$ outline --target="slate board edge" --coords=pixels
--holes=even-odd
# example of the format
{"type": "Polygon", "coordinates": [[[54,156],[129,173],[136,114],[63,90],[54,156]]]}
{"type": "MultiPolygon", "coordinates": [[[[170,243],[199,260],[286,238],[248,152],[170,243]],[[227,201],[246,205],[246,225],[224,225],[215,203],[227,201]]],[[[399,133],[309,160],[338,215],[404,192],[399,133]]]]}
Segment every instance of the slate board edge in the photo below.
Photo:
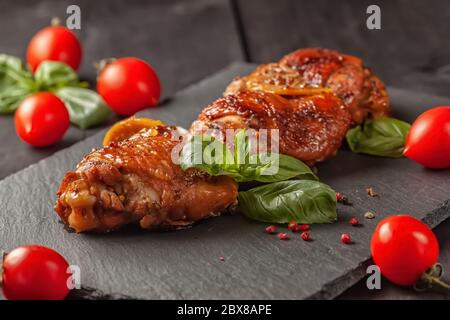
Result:
{"type": "MultiPolygon", "coordinates": [[[[358,267],[350,271],[346,275],[337,278],[323,286],[319,292],[306,298],[309,300],[319,300],[324,299],[329,300],[335,298],[354,285],[366,276],[366,268],[373,263],[369,255],[366,260],[358,265],[358,267]]],[[[73,290],[67,299],[105,300],[120,300],[137,299],[132,297],[120,294],[106,294],[99,290],[92,288],[84,288],[84,287],[79,290],[73,290]]],[[[430,228],[434,228],[447,219],[446,211],[450,211],[450,200],[447,200],[436,209],[429,213],[422,219],[430,228]]]]}
{"type": "MultiPolygon", "coordinates": [[[[335,298],[354,285],[366,276],[366,270],[369,265],[373,264],[371,257],[369,256],[365,261],[359,264],[357,268],[353,269],[343,276],[335,279],[329,282],[324,286],[317,293],[306,298],[310,300],[331,299],[335,298]]],[[[450,210],[450,199],[443,202],[440,206],[429,213],[421,220],[433,229],[448,218],[448,213],[450,210]]]]}

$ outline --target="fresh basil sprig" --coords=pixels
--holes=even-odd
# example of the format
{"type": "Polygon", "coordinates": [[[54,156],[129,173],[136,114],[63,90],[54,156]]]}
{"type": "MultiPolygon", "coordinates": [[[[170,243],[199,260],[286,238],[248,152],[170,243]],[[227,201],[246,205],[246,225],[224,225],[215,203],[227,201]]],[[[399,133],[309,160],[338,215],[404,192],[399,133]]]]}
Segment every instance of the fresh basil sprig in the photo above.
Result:
{"type": "Polygon", "coordinates": [[[45,61],[41,63],[33,75],[25,66],[19,58],[7,55],[0,55],[0,113],[13,113],[23,99],[36,92],[43,91],[53,92],[63,100],[69,112],[71,122],[79,127],[83,129],[102,123],[111,113],[102,98],[94,91],[87,89],[88,84],[79,80],[77,73],[74,70],[64,63],[52,61],[45,61]]]}
{"type": "Polygon", "coordinates": [[[291,221],[308,224],[319,223],[330,223],[335,222],[337,218],[336,207],[336,197],[335,192],[328,186],[318,181],[306,180],[289,180],[269,184],[254,188],[247,191],[241,191],[238,195],[238,201],[240,210],[248,217],[255,220],[271,223],[287,223],[291,221]]]}
{"type": "Polygon", "coordinates": [[[225,168],[231,169],[234,164],[233,156],[228,148],[223,143],[211,136],[205,135],[200,135],[198,136],[194,136],[184,145],[180,155],[180,165],[183,170],[186,170],[190,168],[196,168],[206,172],[212,176],[222,175],[226,174],[225,168]]]}
{"type": "Polygon", "coordinates": [[[71,122],[82,129],[85,129],[102,123],[110,116],[111,112],[104,101],[101,96],[94,91],[89,89],[76,87],[63,87],[58,89],[54,92],[65,104],[69,113],[71,122]]]}
{"type": "Polygon", "coordinates": [[[63,63],[54,61],[45,61],[39,65],[35,72],[34,77],[36,85],[40,91],[46,91],[48,90],[53,91],[59,88],[67,86],[76,87],[82,86],[82,87],[86,85],[86,83],[80,81],[78,76],[76,72],[69,66],[63,63]]]}
{"type": "Polygon", "coordinates": [[[213,176],[222,175],[227,175],[232,177],[238,182],[258,181],[267,183],[287,180],[295,178],[298,179],[309,179],[316,180],[318,179],[308,166],[301,161],[289,156],[281,154],[250,154],[251,147],[245,130],[242,130],[234,136],[234,153],[223,143],[213,137],[204,135],[200,136],[195,136],[188,142],[184,146],[181,152],[181,166],[183,170],[194,167],[204,171],[213,176]]]}
{"type": "Polygon", "coordinates": [[[330,187],[318,181],[317,177],[306,164],[295,158],[281,154],[258,154],[252,153],[250,140],[245,130],[241,130],[234,136],[233,145],[233,152],[223,143],[210,136],[194,136],[189,142],[185,144],[181,152],[181,166],[184,170],[194,167],[204,171],[213,176],[226,175],[233,178],[238,182],[257,181],[267,184],[245,191],[239,192],[238,201],[241,211],[248,217],[255,220],[272,223],[286,223],[294,220],[300,223],[330,223],[336,221],[336,194],[330,187]]]}
{"type": "Polygon", "coordinates": [[[11,113],[15,111],[21,101],[30,94],[35,91],[34,81],[32,76],[20,59],[13,56],[2,54],[0,54],[0,113],[11,113]]]}
{"type": "Polygon", "coordinates": [[[397,119],[386,117],[366,120],[364,124],[351,129],[347,132],[346,139],[349,146],[352,151],[358,153],[363,153],[371,155],[396,158],[402,157],[407,134],[410,128],[410,124],[397,119]]]}

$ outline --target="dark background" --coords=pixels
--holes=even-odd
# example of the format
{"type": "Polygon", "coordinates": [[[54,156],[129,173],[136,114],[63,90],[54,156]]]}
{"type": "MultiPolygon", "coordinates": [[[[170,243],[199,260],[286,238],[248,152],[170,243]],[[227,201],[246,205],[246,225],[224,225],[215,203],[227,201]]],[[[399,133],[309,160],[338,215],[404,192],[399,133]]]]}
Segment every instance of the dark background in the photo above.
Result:
{"type": "MultiPolygon", "coordinates": [[[[226,66],[234,61],[245,61],[261,63],[277,60],[283,55],[298,48],[319,46],[338,50],[361,57],[388,85],[415,91],[445,96],[450,96],[450,6],[448,0],[385,0],[381,1],[349,0],[345,1],[313,0],[230,0],[150,1],[137,0],[95,1],[63,1],[0,0],[0,52],[24,57],[27,43],[39,29],[49,24],[51,17],[58,16],[65,22],[67,5],[76,4],[81,8],[81,30],[77,31],[85,51],[80,75],[95,84],[96,71],[93,66],[94,62],[106,57],[136,56],[146,60],[152,64],[161,78],[164,97],[169,97],[178,90],[226,66]],[[366,25],[366,7],[374,3],[381,7],[381,30],[367,30],[366,25]]],[[[11,116],[0,116],[0,179],[17,171],[95,132],[99,129],[84,131],[72,128],[63,140],[54,147],[43,149],[33,149],[18,140],[15,134],[11,116]]],[[[383,291],[370,293],[362,282],[344,294],[342,298],[444,298],[439,294],[416,294],[409,290],[395,287],[383,280],[383,291]]],[[[436,229],[441,242],[441,260],[450,268],[449,246],[450,240],[448,233],[450,222],[446,222],[436,229]]]]}

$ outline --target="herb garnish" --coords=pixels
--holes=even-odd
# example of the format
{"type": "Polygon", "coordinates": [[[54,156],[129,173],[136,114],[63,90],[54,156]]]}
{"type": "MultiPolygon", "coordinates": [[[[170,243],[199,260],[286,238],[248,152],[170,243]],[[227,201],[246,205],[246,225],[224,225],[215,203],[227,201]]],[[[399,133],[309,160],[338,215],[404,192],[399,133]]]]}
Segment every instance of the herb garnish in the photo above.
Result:
{"type": "Polygon", "coordinates": [[[318,181],[317,177],[306,164],[295,158],[281,154],[255,154],[251,152],[251,146],[245,130],[241,130],[235,135],[233,143],[233,151],[223,143],[213,137],[204,135],[200,136],[195,136],[185,144],[181,152],[181,166],[183,170],[194,167],[204,171],[213,176],[226,175],[233,178],[238,182],[257,181],[267,184],[245,191],[240,191],[238,197],[240,210],[248,217],[260,221],[274,223],[287,223],[293,220],[299,223],[330,223],[335,221],[337,217],[336,210],[336,193],[328,186],[318,181]]]}
{"type": "Polygon", "coordinates": [[[410,124],[397,119],[386,117],[377,118],[366,120],[364,124],[351,129],[347,132],[346,137],[349,146],[352,151],[358,153],[363,153],[371,155],[396,158],[402,157],[407,134],[410,128],[410,124]]]}
{"type": "Polygon", "coordinates": [[[102,98],[94,91],[87,88],[88,84],[79,80],[77,73],[67,65],[61,62],[49,61],[42,62],[37,69],[34,75],[28,70],[20,59],[13,56],[0,54],[0,113],[13,113],[17,108],[22,100],[34,93],[42,91],[48,91],[53,93],[63,100],[69,112],[71,122],[79,127],[83,129],[102,123],[111,113],[102,98]]]}

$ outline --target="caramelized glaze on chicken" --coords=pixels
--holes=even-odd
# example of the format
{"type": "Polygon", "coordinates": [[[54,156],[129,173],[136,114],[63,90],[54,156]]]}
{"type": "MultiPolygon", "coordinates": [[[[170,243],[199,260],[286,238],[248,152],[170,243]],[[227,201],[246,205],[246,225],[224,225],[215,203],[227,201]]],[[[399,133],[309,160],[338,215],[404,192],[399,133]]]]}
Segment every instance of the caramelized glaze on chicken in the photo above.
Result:
{"type": "MultiPolygon", "coordinates": [[[[389,100],[383,83],[355,57],[324,49],[301,49],[285,56],[279,62],[259,66],[255,71],[246,77],[236,79],[227,87],[223,98],[217,100],[205,108],[191,127],[191,133],[199,134],[214,128],[218,138],[223,139],[223,134],[226,129],[252,128],[259,132],[263,129],[278,129],[280,140],[278,144],[280,153],[290,155],[311,164],[324,160],[336,153],[351,125],[362,123],[367,116],[377,117],[390,114],[389,100]]],[[[138,223],[145,229],[182,227],[197,221],[220,213],[236,203],[237,186],[233,179],[224,176],[212,177],[196,169],[183,170],[172,161],[171,154],[178,141],[171,140],[169,127],[158,127],[158,134],[154,137],[148,130],[141,131],[125,141],[112,143],[102,149],[91,152],[79,163],[75,171],[66,174],[60,187],[55,209],[63,221],[77,232],[90,231],[109,231],[131,223],[138,223]]]]}
{"type": "Polygon", "coordinates": [[[342,100],[352,117],[354,123],[361,124],[367,116],[379,117],[390,114],[389,99],[384,85],[381,80],[372,73],[369,69],[364,67],[362,62],[359,58],[330,50],[314,49],[301,49],[284,56],[279,62],[258,66],[256,70],[246,77],[235,79],[225,91],[225,95],[243,91],[263,91],[290,97],[295,97],[299,95],[313,95],[324,91],[333,93],[342,100]]]}
{"type": "Polygon", "coordinates": [[[59,189],[57,203],[55,208],[62,221],[77,232],[92,231],[109,231],[130,223],[139,223],[142,228],[149,229],[160,227],[164,228],[183,227],[197,221],[220,213],[236,202],[237,186],[233,179],[224,176],[212,177],[196,169],[183,170],[171,160],[172,149],[180,142],[172,140],[168,128],[158,127],[158,136],[152,136],[145,130],[120,143],[113,143],[99,150],[95,150],[87,155],[78,165],[76,171],[67,173],[59,189]]]}
{"type": "Polygon", "coordinates": [[[331,94],[324,94],[286,99],[279,95],[261,92],[244,91],[228,95],[214,102],[203,110],[198,119],[193,124],[190,131],[194,134],[209,133],[224,141],[224,129],[239,129],[243,128],[262,129],[279,129],[279,153],[290,155],[311,164],[326,159],[336,153],[351,123],[351,116],[340,99],[331,94]]]}

